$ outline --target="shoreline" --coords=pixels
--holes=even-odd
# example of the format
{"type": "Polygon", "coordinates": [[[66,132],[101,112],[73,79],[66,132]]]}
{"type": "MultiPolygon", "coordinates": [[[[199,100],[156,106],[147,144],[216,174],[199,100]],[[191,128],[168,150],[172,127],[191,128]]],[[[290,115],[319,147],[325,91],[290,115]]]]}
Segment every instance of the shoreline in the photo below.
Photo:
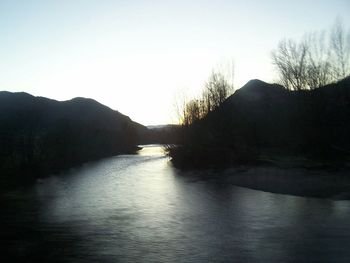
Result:
{"type": "Polygon", "coordinates": [[[318,198],[334,200],[350,200],[350,168],[328,169],[322,169],[299,167],[286,167],[268,166],[241,165],[236,167],[217,169],[175,169],[179,171],[178,175],[187,178],[197,181],[210,181],[217,183],[231,185],[248,188],[255,190],[278,194],[282,194],[303,197],[318,198]]]}
{"type": "Polygon", "coordinates": [[[348,169],[332,170],[323,170],[300,168],[283,168],[266,166],[258,167],[250,167],[230,168],[223,171],[224,177],[226,178],[227,182],[237,186],[245,187],[257,190],[280,194],[284,194],[297,196],[323,198],[335,200],[350,200],[350,178],[348,169]]]}

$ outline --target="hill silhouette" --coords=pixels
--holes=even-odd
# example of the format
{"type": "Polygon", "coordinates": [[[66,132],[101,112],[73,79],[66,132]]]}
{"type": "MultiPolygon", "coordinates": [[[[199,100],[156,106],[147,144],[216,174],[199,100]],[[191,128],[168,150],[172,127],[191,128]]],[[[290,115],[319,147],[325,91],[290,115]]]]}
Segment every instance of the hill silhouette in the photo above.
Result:
{"type": "Polygon", "coordinates": [[[183,129],[182,143],[178,146],[171,149],[169,153],[175,165],[183,167],[189,166],[194,167],[217,167],[230,166],[243,163],[258,163],[283,156],[290,159],[301,158],[319,162],[324,164],[329,162],[333,163],[344,162],[349,159],[350,149],[350,77],[337,82],[311,91],[288,91],[282,86],[275,84],[270,84],[257,80],[251,80],[227,99],[220,107],[204,118],[183,129]]]}
{"type": "Polygon", "coordinates": [[[61,102],[41,97],[35,97],[26,93],[0,92],[0,157],[1,185],[5,187],[32,181],[37,178],[59,171],[84,162],[108,156],[135,151],[142,135],[147,132],[147,128],[133,121],[128,117],[101,104],[91,99],[79,98],[61,102]]]}

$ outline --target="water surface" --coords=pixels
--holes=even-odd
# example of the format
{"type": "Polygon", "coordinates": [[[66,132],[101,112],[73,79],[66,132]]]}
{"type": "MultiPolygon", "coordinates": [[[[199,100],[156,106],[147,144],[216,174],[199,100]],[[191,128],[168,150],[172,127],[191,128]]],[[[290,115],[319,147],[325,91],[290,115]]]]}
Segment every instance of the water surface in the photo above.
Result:
{"type": "Polygon", "coordinates": [[[26,262],[225,262],[350,262],[350,202],[292,196],[275,194],[234,186],[219,174],[215,177],[203,177],[198,172],[184,173],[173,168],[159,146],[149,146],[140,151],[138,155],[123,155],[89,163],[58,176],[52,176],[24,189],[8,193],[1,197],[2,214],[0,218],[1,262],[10,262],[16,260],[26,262]]]}

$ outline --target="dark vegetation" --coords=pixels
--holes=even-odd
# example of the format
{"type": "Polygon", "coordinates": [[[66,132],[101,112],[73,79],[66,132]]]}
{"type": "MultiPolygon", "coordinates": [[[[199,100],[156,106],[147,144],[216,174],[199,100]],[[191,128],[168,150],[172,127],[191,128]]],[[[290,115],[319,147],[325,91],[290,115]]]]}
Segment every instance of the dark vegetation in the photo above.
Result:
{"type": "Polygon", "coordinates": [[[48,175],[84,162],[122,153],[130,153],[137,150],[137,145],[142,142],[142,136],[147,132],[147,128],[130,120],[130,118],[91,99],[77,98],[67,101],[60,102],[41,97],[35,97],[25,93],[0,92],[0,182],[1,188],[8,187],[33,181],[37,178],[48,175]]]}
{"type": "Polygon", "coordinates": [[[181,167],[194,167],[199,168],[232,166],[242,164],[276,163],[290,165],[297,164],[314,166],[323,165],[345,165],[349,162],[350,152],[350,76],[338,82],[312,90],[289,91],[279,84],[268,84],[258,80],[252,80],[225,100],[218,108],[208,113],[205,117],[195,120],[190,124],[183,125],[181,144],[169,148],[169,153],[175,165],[181,167]]]}

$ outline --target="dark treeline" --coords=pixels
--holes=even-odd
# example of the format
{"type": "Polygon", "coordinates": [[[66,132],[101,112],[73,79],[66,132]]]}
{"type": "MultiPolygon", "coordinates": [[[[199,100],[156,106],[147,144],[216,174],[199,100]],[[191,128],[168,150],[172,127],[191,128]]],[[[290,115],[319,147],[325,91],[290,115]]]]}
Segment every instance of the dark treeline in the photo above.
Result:
{"type": "Polygon", "coordinates": [[[349,162],[350,150],[350,76],[338,82],[312,90],[305,90],[291,91],[278,84],[268,84],[258,80],[252,80],[225,100],[217,109],[208,113],[205,117],[197,119],[191,124],[184,124],[181,135],[181,143],[168,149],[175,165],[181,167],[222,167],[240,164],[256,164],[277,157],[285,156],[287,159],[302,158],[313,162],[339,164],[349,162]]]}
{"type": "Polygon", "coordinates": [[[122,153],[136,152],[138,144],[143,142],[142,136],[147,132],[147,128],[130,120],[131,119],[91,99],[77,98],[68,101],[60,102],[40,97],[35,97],[25,93],[0,92],[0,180],[1,188],[30,182],[39,177],[54,173],[84,162],[122,153]]]}

